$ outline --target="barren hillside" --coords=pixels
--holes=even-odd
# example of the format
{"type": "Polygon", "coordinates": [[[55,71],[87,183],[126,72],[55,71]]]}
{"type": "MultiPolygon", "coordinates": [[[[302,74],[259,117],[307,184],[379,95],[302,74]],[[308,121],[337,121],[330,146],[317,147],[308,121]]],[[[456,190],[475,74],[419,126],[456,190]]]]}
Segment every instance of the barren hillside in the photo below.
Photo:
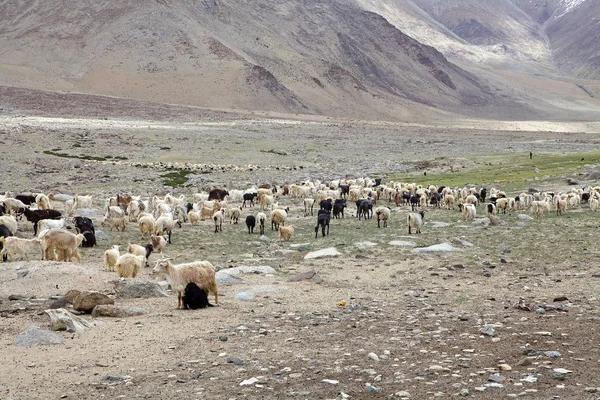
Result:
{"type": "MultiPolygon", "coordinates": [[[[593,84],[559,80],[545,38],[537,33],[537,23],[509,1],[442,7],[428,0],[400,2],[359,0],[329,2],[286,0],[275,3],[264,0],[255,1],[211,0],[192,2],[137,1],[25,2],[8,0],[0,4],[0,84],[22,88],[78,92],[225,110],[250,110],[356,119],[423,121],[467,116],[508,119],[593,119],[600,108],[593,84]],[[522,85],[532,76],[537,76],[533,88],[522,85]]],[[[592,64],[560,65],[587,76],[593,75],[592,64]]],[[[556,41],[553,50],[572,55],[573,50],[556,41]]]]}

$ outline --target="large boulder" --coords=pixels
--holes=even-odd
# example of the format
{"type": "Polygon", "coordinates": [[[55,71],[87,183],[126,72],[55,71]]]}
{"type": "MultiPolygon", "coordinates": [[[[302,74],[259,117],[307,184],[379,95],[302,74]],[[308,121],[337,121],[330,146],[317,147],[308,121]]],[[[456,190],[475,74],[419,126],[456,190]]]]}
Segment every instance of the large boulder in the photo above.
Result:
{"type": "Polygon", "coordinates": [[[127,306],[105,305],[97,305],[92,312],[92,317],[105,317],[124,318],[126,317],[143,315],[148,313],[148,311],[144,309],[139,307],[127,306]]]}
{"type": "Polygon", "coordinates": [[[129,279],[119,279],[112,281],[115,287],[115,293],[118,298],[141,298],[164,297],[168,296],[166,292],[158,281],[153,281],[140,278],[131,278],[129,279]]]}
{"type": "Polygon", "coordinates": [[[22,332],[16,337],[15,341],[15,345],[20,346],[54,345],[63,343],[63,338],[55,333],[51,331],[39,328],[39,326],[31,325],[26,330],[22,332]]]}
{"type": "Polygon", "coordinates": [[[114,304],[114,300],[102,293],[94,291],[84,291],[79,294],[73,301],[73,306],[75,310],[87,313],[91,312],[95,306],[99,305],[114,304]]]}
{"type": "Polygon", "coordinates": [[[331,248],[327,248],[311,252],[305,255],[304,259],[306,260],[311,259],[316,259],[326,257],[335,257],[341,255],[341,253],[336,249],[332,247],[331,248]]]}
{"type": "Polygon", "coordinates": [[[48,314],[51,320],[51,330],[56,331],[79,332],[84,330],[93,326],[91,323],[79,317],[72,314],[68,311],[63,308],[56,309],[49,309],[45,310],[45,313],[48,314]]]}

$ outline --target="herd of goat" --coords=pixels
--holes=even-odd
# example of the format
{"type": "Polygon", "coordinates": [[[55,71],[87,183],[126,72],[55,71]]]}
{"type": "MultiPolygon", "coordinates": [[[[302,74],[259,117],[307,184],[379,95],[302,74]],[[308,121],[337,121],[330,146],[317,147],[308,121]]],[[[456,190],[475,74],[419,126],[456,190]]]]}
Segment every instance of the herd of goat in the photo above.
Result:
{"type": "MultiPolygon", "coordinates": [[[[434,207],[459,210],[465,220],[473,220],[477,215],[477,207],[482,208],[492,224],[499,223],[498,214],[521,210],[529,210],[537,217],[553,211],[560,215],[570,208],[576,208],[585,201],[594,212],[600,204],[600,188],[577,188],[561,193],[522,193],[510,198],[502,190],[471,187],[455,188],[434,185],[424,186],[409,183],[391,182],[383,185],[379,179],[362,178],[351,180],[335,180],[327,183],[307,181],[302,183],[280,186],[262,185],[245,190],[217,189],[193,194],[190,202],[184,194],[177,197],[170,194],[144,199],[140,196],[120,194],[105,200],[100,224],[122,232],[129,223],[136,223],[142,240],[147,236],[149,241],[145,246],[129,243],[126,253],[121,254],[118,245],[106,250],[104,254],[104,269],[117,272],[121,278],[135,277],[153,252],[160,253],[172,239],[172,231],[186,223],[194,225],[209,218],[214,224],[215,233],[221,232],[224,219],[237,224],[244,209],[258,207],[259,211],[246,216],[245,223],[250,235],[258,225],[259,234],[264,234],[267,221],[283,241],[290,241],[294,233],[294,226],[286,223],[290,207],[279,202],[289,199],[304,206],[304,217],[317,215],[314,237],[328,235],[331,218],[344,218],[344,212],[350,203],[356,207],[355,214],[358,220],[376,218],[378,227],[386,228],[392,210],[384,204],[404,205],[410,207],[406,220],[409,234],[420,233],[427,207],[434,207]]],[[[0,243],[4,261],[26,257],[28,251],[37,248],[45,260],[67,261],[80,260],[79,247],[92,247],[96,245],[96,234],[93,221],[80,212],[93,207],[92,196],[56,194],[41,194],[24,193],[16,195],[8,193],[0,197],[0,243]],[[17,236],[18,222],[23,218],[33,224],[34,238],[28,239],[17,236]]],[[[173,265],[169,258],[161,258],[152,273],[165,276],[178,295],[178,308],[202,308],[208,306],[207,294],[213,293],[218,304],[214,267],[207,261],[173,265]]]]}

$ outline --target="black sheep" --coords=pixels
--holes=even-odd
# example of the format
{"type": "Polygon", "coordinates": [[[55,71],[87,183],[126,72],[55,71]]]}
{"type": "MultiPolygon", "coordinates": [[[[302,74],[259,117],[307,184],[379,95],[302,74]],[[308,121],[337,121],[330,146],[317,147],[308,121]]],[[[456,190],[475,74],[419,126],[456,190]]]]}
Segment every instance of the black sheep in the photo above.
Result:
{"type": "Polygon", "coordinates": [[[248,227],[248,232],[249,234],[253,233],[256,223],[256,218],[253,216],[252,215],[248,215],[245,222],[247,227],[248,227]]]}
{"type": "Polygon", "coordinates": [[[410,202],[412,211],[417,211],[420,201],[420,195],[416,194],[417,195],[411,195],[409,201],[410,202]]]}
{"type": "Polygon", "coordinates": [[[92,222],[90,218],[77,216],[73,218],[73,225],[77,228],[78,232],[83,234],[85,239],[82,243],[82,247],[92,247],[96,245],[95,229],[92,222]]]}
{"type": "MultiPolygon", "coordinates": [[[[6,238],[12,236],[13,236],[9,229],[4,225],[0,225],[0,237],[2,238],[6,238]]],[[[7,261],[7,256],[5,253],[2,258],[4,260],[2,261],[7,261]]]]}
{"type": "Polygon", "coordinates": [[[329,227],[331,216],[331,214],[324,210],[320,210],[319,209],[318,214],[317,224],[315,228],[315,238],[317,238],[319,229],[319,227],[321,227],[322,233],[323,238],[327,234],[329,234],[329,227]]]}
{"type": "Polygon", "coordinates": [[[225,189],[219,189],[215,188],[215,189],[210,190],[208,199],[209,201],[213,200],[217,200],[221,201],[225,199],[225,197],[229,195],[229,192],[225,189]]]}
{"type": "Polygon", "coordinates": [[[341,213],[341,218],[344,218],[344,210],[346,206],[346,200],[344,199],[336,199],[333,206],[333,210],[332,208],[334,218],[338,219],[341,213]]]}
{"type": "Polygon", "coordinates": [[[213,305],[209,303],[208,298],[206,292],[202,289],[194,282],[189,282],[186,287],[183,298],[184,309],[202,309],[208,307],[213,307],[213,305]]]}
{"type": "Polygon", "coordinates": [[[372,218],[373,214],[373,209],[374,200],[372,199],[363,199],[358,201],[357,202],[357,215],[360,221],[361,217],[364,217],[365,220],[368,219],[372,218]]]}
{"type": "Polygon", "coordinates": [[[255,192],[253,193],[244,193],[243,196],[243,203],[242,207],[246,207],[246,201],[249,201],[250,203],[250,207],[253,207],[254,205],[254,200],[257,196],[257,193],[255,192]]]}
{"type": "Polygon", "coordinates": [[[36,196],[35,196],[31,194],[19,194],[15,196],[15,199],[19,200],[26,205],[31,205],[36,203],[36,196]]]}
{"type": "Polygon", "coordinates": [[[333,206],[331,197],[327,199],[325,199],[320,202],[320,209],[323,210],[328,211],[326,212],[331,213],[333,206]]]}
{"type": "Polygon", "coordinates": [[[19,211],[18,216],[25,215],[26,219],[33,224],[34,236],[37,236],[38,221],[45,219],[50,219],[57,220],[63,217],[62,216],[61,212],[53,209],[47,209],[39,210],[41,209],[32,210],[26,208],[19,211]]]}

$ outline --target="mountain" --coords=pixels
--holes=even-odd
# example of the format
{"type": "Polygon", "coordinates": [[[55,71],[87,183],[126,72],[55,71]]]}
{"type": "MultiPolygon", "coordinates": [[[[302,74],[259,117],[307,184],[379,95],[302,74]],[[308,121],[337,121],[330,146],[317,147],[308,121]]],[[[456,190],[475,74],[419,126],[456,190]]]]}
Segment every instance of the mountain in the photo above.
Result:
{"type": "Polygon", "coordinates": [[[2,0],[0,6],[0,85],[24,88],[85,93],[226,110],[244,110],[357,119],[414,120],[457,118],[462,116],[506,119],[589,118],[589,110],[597,109],[595,84],[588,82],[572,82],[559,74],[569,71],[575,76],[594,77],[594,42],[584,51],[569,48],[570,39],[564,42],[571,13],[586,5],[582,4],[556,18],[558,3],[548,7],[549,17],[541,24],[537,21],[546,14],[535,8],[527,9],[517,0],[336,0],[325,2],[314,0],[235,0],[155,1],[123,0],[29,2],[2,0]],[[577,85],[586,87],[586,94],[577,85]]]}

